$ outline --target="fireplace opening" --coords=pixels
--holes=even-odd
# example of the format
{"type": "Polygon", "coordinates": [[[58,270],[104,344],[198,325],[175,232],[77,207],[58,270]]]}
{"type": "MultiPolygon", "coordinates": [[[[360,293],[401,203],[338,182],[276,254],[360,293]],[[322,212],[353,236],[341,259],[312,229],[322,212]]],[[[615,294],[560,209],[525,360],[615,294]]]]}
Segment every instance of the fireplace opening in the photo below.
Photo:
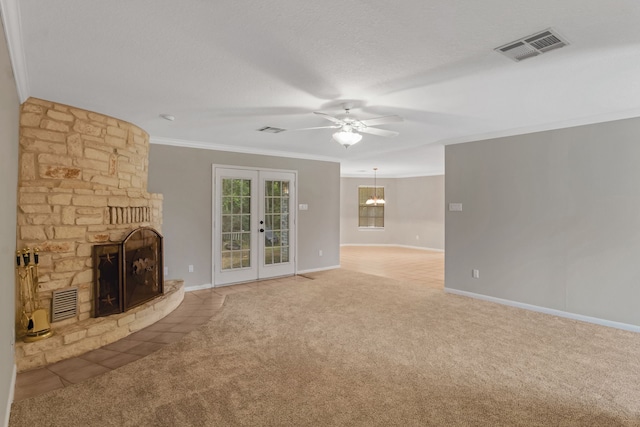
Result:
{"type": "Polygon", "coordinates": [[[134,230],[120,243],[101,244],[93,246],[94,280],[94,317],[99,317],[127,311],[156,297],[163,294],[163,265],[162,236],[155,230],[149,227],[142,227],[134,230]]]}

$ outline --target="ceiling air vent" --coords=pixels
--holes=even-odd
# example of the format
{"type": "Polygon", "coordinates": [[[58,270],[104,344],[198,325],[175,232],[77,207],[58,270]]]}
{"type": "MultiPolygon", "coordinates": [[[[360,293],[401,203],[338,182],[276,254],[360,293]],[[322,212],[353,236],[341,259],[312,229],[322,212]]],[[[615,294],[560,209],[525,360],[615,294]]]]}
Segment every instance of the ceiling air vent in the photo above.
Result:
{"type": "Polygon", "coordinates": [[[279,133],[285,131],[285,129],[267,126],[266,126],[259,129],[256,129],[260,132],[275,133],[279,133]]]}
{"type": "Polygon", "coordinates": [[[555,49],[568,45],[569,43],[558,35],[555,31],[550,28],[540,32],[520,39],[494,49],[513,60],[518,62],[528,58],[540,55],[549,51],[555,49]]]}

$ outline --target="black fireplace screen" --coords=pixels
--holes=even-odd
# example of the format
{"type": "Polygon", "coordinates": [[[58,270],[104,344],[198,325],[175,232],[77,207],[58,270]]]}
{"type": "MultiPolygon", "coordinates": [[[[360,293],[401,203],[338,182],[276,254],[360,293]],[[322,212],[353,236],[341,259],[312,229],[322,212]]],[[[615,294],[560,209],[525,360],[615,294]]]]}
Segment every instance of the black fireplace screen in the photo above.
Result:
{"type": "Polygon", "coordinates": [[[115,244],[96,245],[93,249],[94,269],[94,316],[98,317],[126,311],[145,302],[150,300],[163,293],[163,273],[162,236],[152,228],[144,227],[132,231],[121,243],[115,244]]]}
{"type": "Polygon", "coordinates": [[[105,244],[93,246],[94,274],[94,305],[95,317],[103,316],[123,312],[123,304],[121,296],[121,270],[122,244],[105,244]]]}

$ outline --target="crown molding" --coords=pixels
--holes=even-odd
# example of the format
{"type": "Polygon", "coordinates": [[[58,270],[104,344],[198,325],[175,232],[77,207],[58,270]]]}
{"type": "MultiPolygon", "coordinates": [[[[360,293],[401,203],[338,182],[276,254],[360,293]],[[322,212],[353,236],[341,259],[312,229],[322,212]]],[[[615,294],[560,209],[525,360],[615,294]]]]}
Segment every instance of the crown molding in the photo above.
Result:
{"type": "Polygon", "coordinates": [[[569,128],[611,122],[621,120],[631,119],[640,117],[640,108],[612,112],[591,116],[581,117],[550,123],[546,123],[524,127],[508,129],[489,133],[466,136],[440,140],[437,142],[446,145],[452,145],[456,144],[508,137],[569,128]]]}
{"type": "Polygon", "coordinates": [[[287,152],[281,151],[260,149],[249,147],[242,147],[198,141],[185,140],[161,137],[150,136],[150,144],[175,146],[179,147],[203,149],[215,151],[220,151],[259,155],[300,159],[333,162],[340,163],[340,159],[324,156],[287,152]]]}
{"type": "MultiPolygon", "coordinates": [[[[444,171],[436,170],[438,171],[433,171],[416,173],[400,174],[402,173],[394,174],[382,175],[378,174],[378,178],[385,179],[399,179],[412,178],[431,177],[440,176],[444,175],[444,171]]],[[[355,178],[370,179],[371,177],[370,172],[365,173],[347,173],[341,174],[341,178],[355,178]]]]}
{"type": "MultiPolygon", "coordinates": [[[[191,148],[248,154],[300,159],[331,162],[342,163],[342,159],[327,156],[313,155],[272,150],[259,149],[251,147],[242,147],[199,141],[185,140],[170,138],[150,136],[150,144],[173,146],[187,148],[191,148]]],[[[384,176],[383,178],[408,178],[443,175],[444,173],[440,171],[432,171],[420,174],[404,174],[384,176]]],[[[358,178],[362,178],[364,174],[341,174],[341,177],[358,178]]]]}
{"type": "Polygon", "coordinates": [[[19,4],[19,0],[0,0],[0,11],[2,18],[15,80],[20,103],[23,103],[29,96],[29,90],[28,77],[25,54],[23,44],[19,4]]]}

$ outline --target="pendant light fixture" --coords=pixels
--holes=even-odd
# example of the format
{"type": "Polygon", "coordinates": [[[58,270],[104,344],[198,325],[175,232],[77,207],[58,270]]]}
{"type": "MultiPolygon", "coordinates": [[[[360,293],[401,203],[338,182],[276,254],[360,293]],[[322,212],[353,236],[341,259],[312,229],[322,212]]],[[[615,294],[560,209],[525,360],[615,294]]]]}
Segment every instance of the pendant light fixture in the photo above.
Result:
{"type": "Polygon", "coordinates": [[[377,172],[378,168],[373,168],[374,172],[374,193],[373,197],[365,201],[366,205],[372,205],[376,206],[380,204],[385,204],[385,200],[382,198],[378,198],[377,195],[377,172]]]}

